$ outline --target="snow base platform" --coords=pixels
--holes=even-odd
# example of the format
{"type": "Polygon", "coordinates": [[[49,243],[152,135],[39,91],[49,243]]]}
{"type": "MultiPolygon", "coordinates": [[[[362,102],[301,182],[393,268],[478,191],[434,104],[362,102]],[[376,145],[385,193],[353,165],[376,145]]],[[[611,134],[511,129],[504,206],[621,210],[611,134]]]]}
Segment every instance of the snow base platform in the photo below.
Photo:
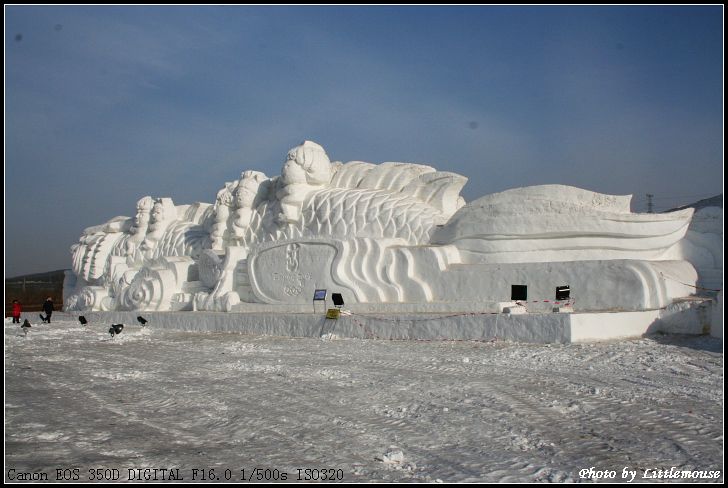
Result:
{"type": "Polygon", "coordinates": [[[563,313],[529,313],[521,314],[464,312],[443,314],[432,313],[371,314],[342,312],[338,319],[327,318],[325,313],[260,312],[240,313],[206,312],[89,312],[77,314],[85,316],[90,325],[118,323],[138,325],[137,318],[141,314],[148,322],[146,327],[209,332],[230,332],[243,334],[294,337],[337,337],[394,340],[461,340],[484,341],[499,340],[532,343],[569,343],[603,341],[639,337],[650,333],[704,334],[710,331],[715,304],[712,300],[694,299],[676,302],[663,309],[633,312],[563,313]]]}

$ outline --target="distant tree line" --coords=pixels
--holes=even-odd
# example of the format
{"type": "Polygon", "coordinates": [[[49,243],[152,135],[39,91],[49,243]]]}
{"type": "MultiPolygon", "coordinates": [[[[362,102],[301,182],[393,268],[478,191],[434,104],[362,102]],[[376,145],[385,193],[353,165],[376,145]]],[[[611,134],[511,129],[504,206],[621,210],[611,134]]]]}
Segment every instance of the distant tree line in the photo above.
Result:
{"type": "Polygon", "coordinates": [[[64,298],[63,293],[64,270],[59,270],[55,271],[47,272],[14,277],[5,279],[5,317],[12,316],[12,300],[18,300],[23,308],[23,313],[28,312],[34,312],[42,310],[42,305],[46,298],[50,296],[54,302],[56,310],[61,310],[64,298]]]}

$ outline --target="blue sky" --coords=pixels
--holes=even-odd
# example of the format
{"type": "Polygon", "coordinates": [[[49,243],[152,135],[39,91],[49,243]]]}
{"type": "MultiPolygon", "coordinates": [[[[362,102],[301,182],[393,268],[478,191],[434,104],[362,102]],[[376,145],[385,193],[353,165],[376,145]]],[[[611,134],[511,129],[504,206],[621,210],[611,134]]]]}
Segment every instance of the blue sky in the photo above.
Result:
{"type": "Polygon", "coordinates": [[[723,116],[723,6],[599,7],[431,7],[289,7],[5,6],[5,269],[6,277],[71,267],[69,248],[85,228],[119,215],[134,215],[136,200],[145,195],[172,197],[176,203],[213,202],[218,189],[248,168],[278,175],[288,149],[309,138],[324,146],[332,160],[397,161],[420,162],[470,177],[463,194],[467,200],[509,188],[558,182],[610,194],[635,194],[633,210],[646,211],[645,193],[654,193],[657,211],[722,192],[723,116]]]}

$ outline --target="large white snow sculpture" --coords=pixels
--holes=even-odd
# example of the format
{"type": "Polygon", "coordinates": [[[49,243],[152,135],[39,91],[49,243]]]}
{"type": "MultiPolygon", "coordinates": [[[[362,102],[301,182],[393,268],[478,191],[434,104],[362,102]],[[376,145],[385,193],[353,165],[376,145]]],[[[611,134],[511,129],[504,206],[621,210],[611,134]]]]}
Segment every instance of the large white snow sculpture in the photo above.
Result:
{"type": "Polygon", "coordinates": [[[400,163],[331,162],[322,147],[308,140],[289,151],[281,176],[270,178],[257,171],[244,171],[238,180],[225,183],[213,204],[175,205],[170,198],[145,197],[138,201],[135,218],[117,217],[103,225],[87,228],[73,249],[73,270],[65,283],[66,307],[72,310],[185,310],[240,311],[254,309],[256,304],[310,306],[315,288],[341,292],[347,305],[376,310],[446,311],[464,309],[498,310],[499,303],[510,301],[511,285],[527,285],[529,299],[552,300],[556,286],[570,285],[577,310],[640,310],[664,307],[675,298],[690,295],[697,276],[694,268],[676,252],[690,224],[692,209],[664,214],[634,214],[629,211],[630,196],[605,195],[562,185],[546,185],[514,189],[466,203],[459,194],[467,178],[420,164],[400,163]]]}

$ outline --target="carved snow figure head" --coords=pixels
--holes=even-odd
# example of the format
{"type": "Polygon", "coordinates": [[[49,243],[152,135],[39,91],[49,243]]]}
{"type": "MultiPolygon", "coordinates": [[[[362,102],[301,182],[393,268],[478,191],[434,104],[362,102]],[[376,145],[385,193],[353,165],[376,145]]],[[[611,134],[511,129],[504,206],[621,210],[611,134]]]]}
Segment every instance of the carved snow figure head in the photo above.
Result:
{"type": "Polygon", "coordinates": [[[226,182],[226,186],[218,191],[216,198],[215,208],[218,209],[222,206],[230,207],[233,201],[232,184],[231,182],[226,182]]]}
{"type": "Polygon", "coordinates": [[[149,229],[143,242],[141,248],[146,258],[152,258],[158,241],[160,240],[168,226],[177,218],[175,206],[171,198],[160,198],[155,201],[151,214],[151,219],[149,225],[149,229]]]}
{"type": "Polygon", "coordinates": [[[149,225],[152,210],[154,205],[154,201],[151,196],[145,196],[137,202],[137,212],[135,216],[134,222],[130,230],[131,236],[127,241],[125,247],[125,252],[128,257],[133,260],[137,249],[137,245],[141,243],[145,238],[149,225]]]}
{"type": "Polygon", "coordinates": [[[212,249],[223,250],[224,239],[228,226],[228,220],[234,200],[235,182],[226,182],[224,187],[218,191],[214,208],[214,222],[212,226],[209,239],[212,249]]]}
{"type": "Polygon", "coordinates": [[[176,212],[174,204],[170,198],[159,198],[154,204],[151,215],[150,227],[152,231],[157,231],[164,230],[170,222],[176,219],[176,212]]]}
{"type": "Polygon", "coordinates": [[[256,171],[245,171],[241,176],[241,178],[235,191],[235,205],[238,209],[243,208],[253,208],[256,202],[255,202],[261,182],[267,178],[264,173],[256,171]]]}
{"type": "Polygon", "coordinates": [[[145,196],[137,202],[137,212],[135,217],[134,224],[131,229],[131,234],[137,234],[145,232],[150,220],[150,216],[154,202],[151,196],[145,196]]]}
{"type": "Polygon", "coordinates": [[[299,221],[301,208],[307,195],[313,190],[329,183],[331,178],[331,163],[323,148],[319,145],[310,141],[304,141],[304,143],[290,150],[283,168],[280,180],[283,186],[278,192],[280,202],[281,212],[276,220],[281,224],[293,223],[299,221]]]}
{"type": "Polygon", "coordinates": [[[287,159],[282,170],[282,179],[285,184],[298,184],[321,185],[328,184],[331,178],[331,163],[322,146],[310,141],[304,141],[302,144],[291,149],[288,153],[287,159]]]}
{"type": "Polygon", "coordinates": [[[236,209],[232,229],[234,238],[239,242],[236,243],[240,246],[249,227],[254,211],[253,209],[268,195],[264,188],[261,191],[261,183],[267,181],[266,174],[256,171],[246,171],[241,174],[241,178],[235,191],[235,205],[236,209]]]}

